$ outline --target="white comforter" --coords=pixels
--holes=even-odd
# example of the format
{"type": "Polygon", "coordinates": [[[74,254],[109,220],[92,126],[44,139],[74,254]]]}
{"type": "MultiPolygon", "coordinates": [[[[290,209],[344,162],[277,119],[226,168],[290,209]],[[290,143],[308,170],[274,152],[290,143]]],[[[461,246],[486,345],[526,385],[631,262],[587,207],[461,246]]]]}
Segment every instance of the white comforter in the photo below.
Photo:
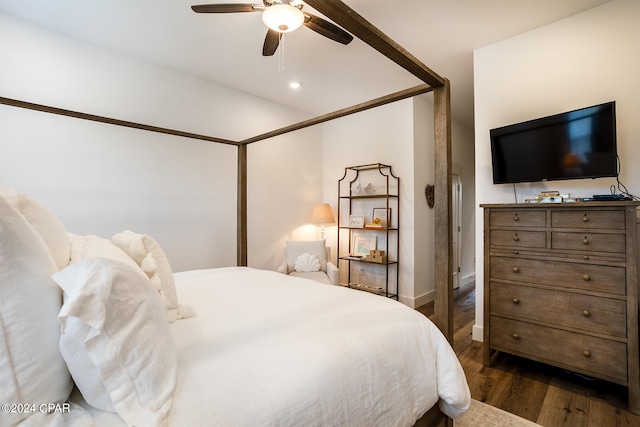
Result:
{"type": "MultiPolygon", "coordinates": [[[[410,426],[437,402],[445,413],[454,417],[464,412],[470,404],[470,396],[464,373],[452,349],[438,329],[421,314],[395,301],[360,291],[321,284],[268,271],[236,267],[176,273],[175,278],[180,303],[195,306],[196,317],[178,321],[171,326],[178,353],[179,374],[169,421],[170,426],[254,427],[259,426],[410,426]]],[[[114,414],[90,410],[96,425],[113,426],[123,422],[114,414]]]]}

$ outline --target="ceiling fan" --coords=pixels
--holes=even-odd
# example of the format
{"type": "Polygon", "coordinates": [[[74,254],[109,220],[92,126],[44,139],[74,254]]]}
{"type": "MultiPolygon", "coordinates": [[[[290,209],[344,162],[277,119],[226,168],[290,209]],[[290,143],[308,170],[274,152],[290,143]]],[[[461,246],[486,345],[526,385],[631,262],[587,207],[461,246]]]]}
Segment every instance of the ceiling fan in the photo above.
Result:
{"type": "Polygon", "coordinates": [[[196,5],[190,6],[195,13],[226,13],[249,12],[262,12],[262,19],[268,29],[263,46],[263,56],[272,56],[277,49],[283,33],[293,31],[303,25],[330,39],[343,44],[348,44],[353,40],[353,36],[334,24],[324,19],[309,13],[302,11],[304,4],[301,0],[263,0],[263,4],[244,4],[232,3],[196,5]]]}

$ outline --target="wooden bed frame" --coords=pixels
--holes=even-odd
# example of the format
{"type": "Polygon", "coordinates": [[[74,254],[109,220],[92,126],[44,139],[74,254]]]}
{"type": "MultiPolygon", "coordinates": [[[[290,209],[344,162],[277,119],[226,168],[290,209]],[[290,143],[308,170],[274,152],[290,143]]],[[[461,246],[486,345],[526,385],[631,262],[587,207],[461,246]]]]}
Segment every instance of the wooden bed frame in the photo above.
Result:
{"type": "MultiPolygon", "coordinates": [[[[240,141],[235,141],[121,120],[0,97],[0,103],[12,106],[127,127],[219,143],[238,146],[237,205],[237,266],[247,266],[247,146],[252,143],[284,134],[397,101],[433,91],[434,97],[435,226],[435,277],[434,322],[453,345],[452,244],[451,212],[452,208],[451,187],[451,136],[450,85],[448,80],[437,74],[340,0],[304,0],[310,6],[420,79],[424,84],[363,103],[240,141]]],[[[437,405],[417,422],[415,426],[451,426],[453,421],[442,414],[437,405]]]]}

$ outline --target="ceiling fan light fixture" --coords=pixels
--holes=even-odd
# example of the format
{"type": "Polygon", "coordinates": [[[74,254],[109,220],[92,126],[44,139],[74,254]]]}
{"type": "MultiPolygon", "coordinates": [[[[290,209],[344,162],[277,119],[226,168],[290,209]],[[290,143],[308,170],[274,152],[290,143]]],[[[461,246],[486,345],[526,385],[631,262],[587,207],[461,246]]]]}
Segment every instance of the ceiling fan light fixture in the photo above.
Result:
{"type": "Polygon", "coordinates": [[[299,8],[286,4],[274,4],[274,5],[267,7],[262,14],[262,19],[265,24],[266,25],[273,30],[282,33],[290,32],[300,27],[304,22],[304,13],[299,8]]]}

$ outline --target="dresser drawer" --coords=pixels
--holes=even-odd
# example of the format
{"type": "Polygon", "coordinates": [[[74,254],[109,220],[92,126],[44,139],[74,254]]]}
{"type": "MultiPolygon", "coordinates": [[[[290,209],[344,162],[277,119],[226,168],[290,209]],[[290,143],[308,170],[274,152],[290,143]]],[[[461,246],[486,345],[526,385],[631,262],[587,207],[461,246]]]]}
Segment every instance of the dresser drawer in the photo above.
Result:
{"type": "Polygon", "coordinates": [[[590,264],[536,260],[514,257],[508,257],[492,256],[490,260],[490,278],[507,280],[525,283],[531,283],[554,286],[560,286],[564,288],[577,289],[620,295],[626,295],[626,276],[624,267],[618,267],[590,264]]]}
{"type": "Polygon", "coordinates": [[[523,317],[529,319],[554,323],[560,326],[578,328],[586,331],[612,335],[626,339],[626,301],[566,292],[500,283],[490,283],[490,306],[491,314],[498,314],[523,317]]]}
{"type": "Polygon", "coordinates": [[[542,231],[527,231],[517,230],[513,231],[509,230],[493,230],[491,233],[491,245],[500,246],[507,246],[519,248],[546,248],[546,232],[542,231]]]}
{"type": "Polygon", "coordinates": [[[625,212],[622,210],[611,211],[571,210],[572,211],[554,210],[551,213],[551,226],[555,228],[569,228],[592,229],[600,228],[601,229],[612,229],[625,230],[625,212]]]}
{"type": "Polygon", "coordinates": [[[546,213],[542,210],[533,210],[529,211],[525,210],[503,210],[499,211],[491,211],[490,216],[490,226],[507,226],[530,227],[545,227],[546,223],[546,213]]]}
{"type": "Polygon", "coordinates": [[[563,249],[585,251],[613,253],[624,253],[626,237],[622,234],[612,234],[592,233],[586,232],[582,233],[564,232],[551,232],[551,247],[554,249],[563,249]]]}
{"type": "Polygon", "coordinates": [[[586,373],[598,374],[615,379],[621,382],[627,382],[627,351],[625,343],[585,335],[495,316],[491,316],[490,345],[494,348],[520,355],[529,356],[540,361],[586,373]]]}

